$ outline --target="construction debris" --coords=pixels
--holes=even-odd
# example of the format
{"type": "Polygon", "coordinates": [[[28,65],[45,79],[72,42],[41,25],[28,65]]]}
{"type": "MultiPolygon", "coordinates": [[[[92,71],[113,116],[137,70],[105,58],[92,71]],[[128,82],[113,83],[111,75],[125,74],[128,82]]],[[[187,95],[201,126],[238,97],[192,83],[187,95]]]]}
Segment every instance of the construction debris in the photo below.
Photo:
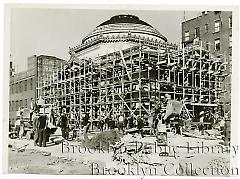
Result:
{"type": "Polygon", "coordinates": [[[157,138],[156,137],[148,138],[150,137],[144,138],[142,138],[140,134],[135,133],[134,135],[129,134],[122,137],[120,142],[117,143],[114,147],[113,161],[118,161],[119,163],[126,164],[139,164],[158,165],[162,165],[162,161],[163,161],[162,157],[166,156],[171,157],[171,156],[168,151],[152,152],[155,150],[152,148],[156,147],[157,142],[157,138]]]}
{"type": "Polygon", "coordinates": [[[50,156],[51,154],[51,152],[43,152],[42,155],[45,156],[50,156]]]}
{"type": "Polygon", "coordinates": [[[61,136],[54,136],[50,137],[50,140],[56,144],[58,144],[62,143],[65,139],[61,136]]]}
{"type": "Polygon", "coordinates": [[[17,149],[18,152],[23,152],[27,149],[25,148],[30,144],[25,144],[27,145],[24,145],[18,148],[17,149]]]}

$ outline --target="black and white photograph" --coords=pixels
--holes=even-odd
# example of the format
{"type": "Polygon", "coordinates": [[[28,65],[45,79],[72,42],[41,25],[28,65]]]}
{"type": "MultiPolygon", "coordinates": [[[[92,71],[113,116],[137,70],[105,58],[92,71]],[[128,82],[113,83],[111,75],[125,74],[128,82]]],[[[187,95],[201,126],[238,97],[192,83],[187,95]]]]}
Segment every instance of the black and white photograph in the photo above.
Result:
{"type": "Polygon", "coordinates": [[[8,34],[6,51],[8,71],[6,76],[8,88],[4,104],[9,106],[4,125],[6,136],[7,174],[80,175],[124,175],[147,176],[235,176],[239,174],[238,166],[231,163],[232,159],[238,156],[238,145],[232,143],[233,130],[237,131],[238,126],[234,127],[233,106],[232,100],[238,96],[232,93],[234,61],[238,60],[234,54],[240,47],[233,45],[238,36],[238,11],[233,7],[219,7],[184,8],[183,6],[174,8],[124,8],[116,6],[112,8],[94,8],[59,6],[47,6],[7,4],[5,8],[6,29],[8,34]]]}

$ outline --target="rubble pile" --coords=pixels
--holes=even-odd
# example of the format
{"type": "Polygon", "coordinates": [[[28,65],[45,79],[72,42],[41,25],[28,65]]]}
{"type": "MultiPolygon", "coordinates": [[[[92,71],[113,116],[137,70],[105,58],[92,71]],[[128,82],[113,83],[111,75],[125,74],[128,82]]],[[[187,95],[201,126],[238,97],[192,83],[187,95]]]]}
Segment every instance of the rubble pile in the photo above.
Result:
{"type": "Polygon", "coordinates": [[[140,134],[136,134],[130,135],[132,134],[126,134],[128,135],[124,135],[120,142],[119,142],[114,146],[113,147],[114,149],[113,160],[126,165],[129,164],[145,164],[155,166],[161,165],[164,163],[160,161],[163,161],[164,156],[170,157],[170,155],[168,152],[164,151],[157,152],[155,148],[157,143],[157,141],[156,137],[150,137],[142,138],[140,134]]]}
{"type": "Polygon", "coordinates": [[[104,150],[108,150],[110,147],[110,145],[115,145],[120,139],[122,135],[117,131],[105,131],[101,133],[96,133],[93,137],[87,140],[83,140],[82,143],[82,145],[88,148],[97,148],[99,147],[104,150]]]}

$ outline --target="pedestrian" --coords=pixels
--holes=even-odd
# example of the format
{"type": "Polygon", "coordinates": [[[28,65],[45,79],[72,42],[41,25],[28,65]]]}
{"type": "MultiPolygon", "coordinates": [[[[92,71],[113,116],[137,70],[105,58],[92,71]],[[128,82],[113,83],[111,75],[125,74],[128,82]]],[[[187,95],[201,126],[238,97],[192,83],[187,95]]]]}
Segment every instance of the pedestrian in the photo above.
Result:
{"type": "Polygon", "coordinates": [[[53,109],[51,109],[50,118],[50,122],[55,126],[56,126],[56,122],[55,113],[53,109]]]}
{"type": "Polygon", "coordinates": [[[114,130],[115,126],[115,120],[114,119],[110,119],[109,122],[109,128],[112,130],[114,130]]]}
{"type": "Polygon", "coordinates": [[[23,119],[23,113],[21,110],[20,115],[20,125],[19,138],[22,139],[24,134],[25,128],[24,122],[23,119]]]}
{"type": "Polygon", "coordinates": [[[47,133],[46,134],[47,122],[48,118],[47,115],[43,114],[39,116],[38,121],[38,134],[39,146],[42,147],[46,147],[47,133]]]}
{"type": "Polygon", "coordinates": [[[201,121],[198,127],[200,134],[201,135],[205,134],[204,133],[204,125],[201,121]]]}
{"type": "Polygon", "coordinates": [[[62,133],[62,137],[66,139],[68,139],[68,122],[69,124],[68,118],[65,112],[65,110],[62,110],[62,113],[60,117],[60,125],[62,133]]]}
{"type": "Polygon", "coordinates": [[[86,139],[87,141],[88,137],[87,134],[91,123],[90,120],[89,114],[87,113],[86,113],[83,119],[83,131],[84,139],[86,139]]]}
{"type": "Polygon", "coordinates": [[[157,133],[157,127],[160,120],[161,122],[161,113],[155,113],[153,116],[153,123],[152,126],[154,135],[155,134],[157,133]]]}
{"type": "Polygon", "coordinates": [[[17,118],[15,122],[15,133],[17,138],[19,138],[20,126],[20,116],[17,116],[17,118]]]}
{"type": "Polygon", "coordinates": [[[224,119],[221,119],[220,124],[219,122],[220,127],[221,135],[224,135],[225,121],[224,119]]]}
{"type": "Polygon", "coordinates": [[[106,117],[104,124],[105,122],[105,130],[108,130],[110,126],[109,123],[110,120],[109,117],[106,117]]]}
{"type": "Polygon", "coordinates": [[[129,116],[127,124],[127,128],[129,129],[134,128],[134,117],[133,116],[129,116]]]}
{"type": "Polygon", "coordinates": [[[124,118],[122,113],[119,117],[118,124],[118,129],[120,132],[120,129],[123,133],[124,131],[124,118]]]}
{"type": "Polygon", "coordinates": [[[31,102],[30,111],[30,121],[32,121],[33,117],[34,119],[33,114],[36,108],[36,104],[33,98],[31,98],[31,102]]]}
{"type": "Polygon", "coordinates": [[[141,133],[141,137],[144,137],[143,134],[144,121],[143,120],[140,116],[138,116],[137,121],[137,126],[139,133],[140,135],[141,133]]]}
{"type": "Polygon", "coordinates": [[[39,133],[39,108],[35,108],[34,114],[35,112],[35,114],[33,118],[33,125],[34,139],[34,146],[37,146],[38,145],[39,133]]]}
{"type": "Polygon", "coordinates": [[[98,126],[101,132],[103,132],[104,122],[105,121],[101,118],[98,122],[98,126]]]}

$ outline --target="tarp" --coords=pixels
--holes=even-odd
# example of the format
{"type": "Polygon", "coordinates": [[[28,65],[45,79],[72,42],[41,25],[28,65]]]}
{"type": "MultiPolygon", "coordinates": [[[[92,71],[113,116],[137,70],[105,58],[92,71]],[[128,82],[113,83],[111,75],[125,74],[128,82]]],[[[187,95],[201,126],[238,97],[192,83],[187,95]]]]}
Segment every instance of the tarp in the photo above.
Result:
{"type": "Polygon", "coordinates": [[[169,100],[166,107],[166,113],[163,118],[165,120],[171,115],[178,115],[180,114],[183,107],[183,103],[180,101],[173,100],[169,100]]]}

